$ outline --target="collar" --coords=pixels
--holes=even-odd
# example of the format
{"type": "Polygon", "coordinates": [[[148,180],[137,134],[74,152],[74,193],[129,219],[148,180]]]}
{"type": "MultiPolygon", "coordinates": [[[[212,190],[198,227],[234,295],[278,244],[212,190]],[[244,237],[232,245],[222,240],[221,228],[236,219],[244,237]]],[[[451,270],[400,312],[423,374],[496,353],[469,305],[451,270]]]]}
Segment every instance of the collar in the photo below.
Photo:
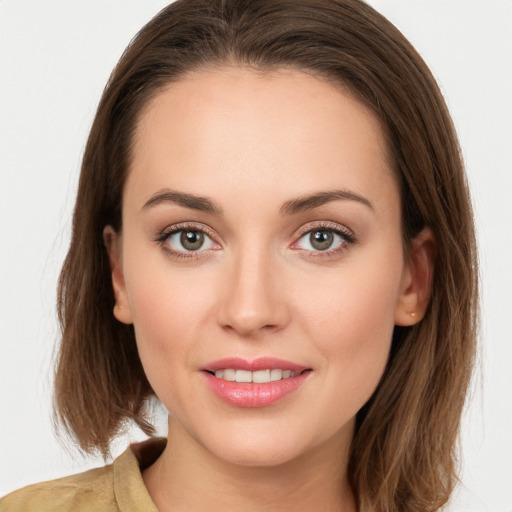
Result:
{"type": "Polygon", "coordinates": [[[160,437],[154,437],[142,442],[130,445],[128,449],[113,462],[114,480],[114,491],[116,499],[120,512],[158,512],[156,506],[152,500],[143,481],[141,471],[151,465],[160,455],[163,451],[167,443],[167,439],[160,437]]]}

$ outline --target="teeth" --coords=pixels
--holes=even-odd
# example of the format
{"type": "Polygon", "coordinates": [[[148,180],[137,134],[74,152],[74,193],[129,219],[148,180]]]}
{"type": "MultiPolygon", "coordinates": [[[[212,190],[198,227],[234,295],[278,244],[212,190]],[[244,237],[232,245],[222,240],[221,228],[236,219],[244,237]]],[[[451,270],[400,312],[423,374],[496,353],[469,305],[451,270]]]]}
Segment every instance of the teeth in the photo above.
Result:
{"type": "Polygon", "coordinates": [[[252,382],[252,372],[244,370],[236,370],[235,379],[236,382],[243,383],[248,383],[252,382]]]}
{"type": "Polygon", "coordinates": [[[260,370],[252,372],[245,370],[225,369],[215,370],[215,377],[230,381],[235,381],[241,383],[266,383],[273,382],[293,377],[294,377],[301,372],[294,372],[289,370],[273,369],[260,370]]]}
{"type": "Polygon", "coordinates": [[[256,371],[252,373],[252,382],[257,383],[267,383],[271,381],[271,371],[269,370],[262,370],[260,371],[256,371]]]}
{"type": "Polygon", "coordinates": [[[277,381],[282,379],[283,377],[283,370],[279,369],[272,369],[270,372],[270,381],[277,381]]]}
{"type": "Polygon", "coordinates": [[[236,373],[234,369],[226,369],[225,371],[224,369],[224,374],[223,378],[228,381],[235,381],[236,373]]]}

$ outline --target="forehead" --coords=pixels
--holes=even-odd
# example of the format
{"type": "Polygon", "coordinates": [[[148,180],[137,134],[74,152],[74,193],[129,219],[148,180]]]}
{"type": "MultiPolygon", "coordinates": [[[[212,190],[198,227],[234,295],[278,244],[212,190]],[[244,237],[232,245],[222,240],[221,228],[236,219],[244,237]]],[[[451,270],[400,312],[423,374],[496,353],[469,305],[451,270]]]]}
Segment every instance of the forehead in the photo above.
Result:
{"type": "Polygon", "coordinates": [[[157,188],[167,186],[193,192],[206,193],[242,179],[258,188],[264,182],[274,190],[286,190],[291,196],[306,193],[313,188],[347,187],[360,192],[364,182],[371,183],[393,180],[393,174],[388,162],[386,141],[378,119],[370,110],[343,89],[302,71],[287,69],[265,72],[239,67],[227,67],[208,71],[194,72],[171,84],[153,98],[142,112],[137,126],[127,189],[137,190],[138,195],[153,194],[157,188]]]}

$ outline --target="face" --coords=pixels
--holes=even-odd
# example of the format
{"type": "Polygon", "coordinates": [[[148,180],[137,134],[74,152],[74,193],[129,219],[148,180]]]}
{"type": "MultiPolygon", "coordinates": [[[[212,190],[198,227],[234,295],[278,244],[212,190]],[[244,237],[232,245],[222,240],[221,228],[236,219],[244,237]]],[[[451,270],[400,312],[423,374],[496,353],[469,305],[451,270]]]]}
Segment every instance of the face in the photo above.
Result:
{"type": "Polygon", "coordinates": [[[341,445],[352,437],[355,415],[375,390],[387,362],[394,324],[410,324],[408,313],[418,305],[413,269],[404,261],[398,186],[387,158],[385,142],[378,120],[364,106],[343,91],[302,72],[288,70],[262,74],[243,68],[226,68],[189,75],[157,95],[143,112],[136,133],[132,165],[124,190],[121,233],[106,228],[105,237],[110,254],[118,320],[134,324],[139,353],[149,381],[170,414],[170,425],[222,460],[251,465],[270,465],[286,462],[331,444],[341,445]]]}

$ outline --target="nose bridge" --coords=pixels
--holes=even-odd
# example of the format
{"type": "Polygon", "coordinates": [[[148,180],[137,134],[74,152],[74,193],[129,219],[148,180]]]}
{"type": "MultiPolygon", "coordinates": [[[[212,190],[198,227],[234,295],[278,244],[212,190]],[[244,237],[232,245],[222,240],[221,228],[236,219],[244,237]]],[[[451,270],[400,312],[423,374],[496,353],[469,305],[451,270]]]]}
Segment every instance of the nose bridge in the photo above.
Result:
{"type": "Polygon", "coordinates": [[[257,243],[253,241],[240,246],[232,255],[225,281],[223,299],[219,312],[219,322],[223,327],[232,329],[244,336],[253,335],[262,329],[271,330],[276,330],[285,325],[288,319],[287,307],[279,277],[279,271],[277,259],[269,247],[257,243]]]}

